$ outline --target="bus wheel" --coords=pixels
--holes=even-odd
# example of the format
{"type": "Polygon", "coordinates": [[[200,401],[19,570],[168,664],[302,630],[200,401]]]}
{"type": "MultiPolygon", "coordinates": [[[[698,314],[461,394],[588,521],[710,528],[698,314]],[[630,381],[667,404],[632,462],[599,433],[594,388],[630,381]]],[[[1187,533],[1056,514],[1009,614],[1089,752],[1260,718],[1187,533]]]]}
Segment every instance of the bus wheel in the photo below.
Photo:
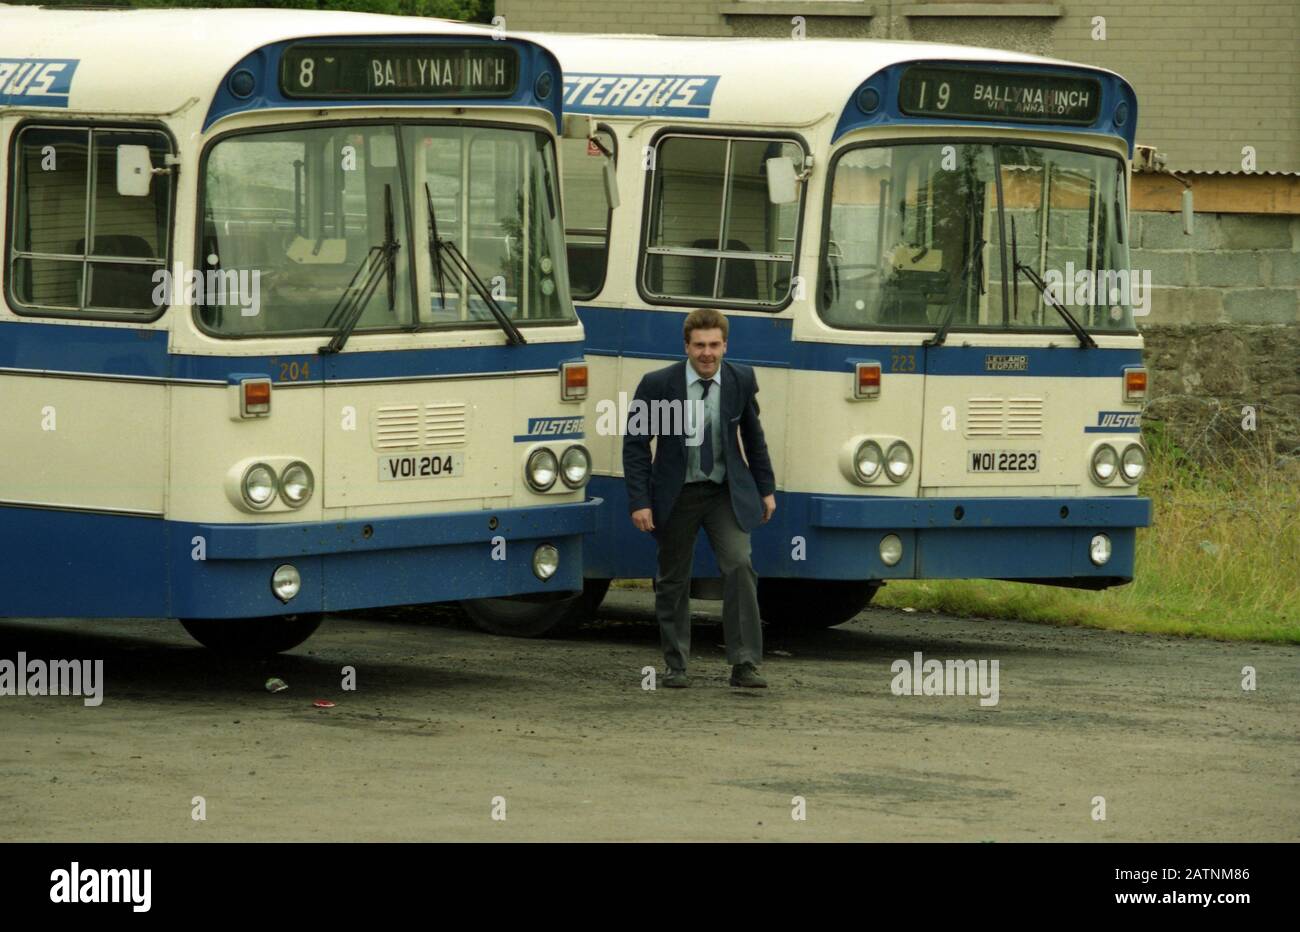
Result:
{"type": "Polygon", "coordinates": [[[324,617],[320,612],[307,614],[229,619],[181,619],[181,623],[187,632],[205,647],[223,654],[242,656],[265,656],[289,650],[303,643],[318,629],[324,617]]]}
{"type": "Polygon", "coordinates": [[[571,631],[579,624],[593,619],[610,586],[611,579],[585,579],[583,593],[576,595],[535,594],[515,597],[467,600],[461,602],[462,607],[479,628],[489,633],[504,636],[531,638],[571,631]]]}
{"type": "Polygon", "coordinates": [[[819,630],[844,623],[852,619],[868,605],[880,584],[867,581],[814,580],[779,578],[760,578],[758,584],[758,599],[761,619],[777,630],[791,632],[819,630]]]}

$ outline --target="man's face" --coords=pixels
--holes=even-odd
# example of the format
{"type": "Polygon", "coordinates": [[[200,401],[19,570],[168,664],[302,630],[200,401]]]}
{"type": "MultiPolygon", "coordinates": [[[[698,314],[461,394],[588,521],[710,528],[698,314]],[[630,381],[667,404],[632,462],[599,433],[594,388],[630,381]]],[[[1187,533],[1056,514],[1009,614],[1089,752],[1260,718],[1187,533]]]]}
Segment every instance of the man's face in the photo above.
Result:
{"type": "Polygon", "coordinates": [[[727,346],[720,328],[694,329],[686,346],[686,351],[693,367],[699,376],[706,379],[716,374],[726,351],[727,346]]]}

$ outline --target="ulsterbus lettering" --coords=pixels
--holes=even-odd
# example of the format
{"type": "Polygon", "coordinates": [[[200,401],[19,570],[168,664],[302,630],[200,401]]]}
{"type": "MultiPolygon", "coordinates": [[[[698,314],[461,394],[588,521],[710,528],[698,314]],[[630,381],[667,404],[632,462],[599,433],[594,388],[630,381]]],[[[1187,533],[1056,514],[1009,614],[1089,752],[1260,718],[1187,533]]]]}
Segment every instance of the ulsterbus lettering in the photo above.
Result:
{"type": "Polygon", "coordinates": [[[1099,411],[1097,415],[1097,421],[1095,426],[1085,426],[1084,431],[1092,433],[1119,433],[1140,431],[1141,425],[1141,414],[1136,412],[1122,411],[1099,411]]]}
{"type": "Polygon", "coordinates": [[[567,108],[583,112],[617,114],[647,114],[662,110],[689,112],[693,115],[707,117],[718,79],[718,75],[639,75],[617,74],[570,74],[565,75],[564,103],[567,108]]]}
{"type": "Polygon", "coordinates": [[[533,436],[548,436],[560,434],[581,433],[583,429],[583,418],[529,418],[529,434],[533,436]]]}
{"type": "Polygon", "coordinates": [[[0,58],[0,105],[40,104],[46,106],[67,107],[72,79],[80,60],[48,59],[10,59],[0,58]]]}

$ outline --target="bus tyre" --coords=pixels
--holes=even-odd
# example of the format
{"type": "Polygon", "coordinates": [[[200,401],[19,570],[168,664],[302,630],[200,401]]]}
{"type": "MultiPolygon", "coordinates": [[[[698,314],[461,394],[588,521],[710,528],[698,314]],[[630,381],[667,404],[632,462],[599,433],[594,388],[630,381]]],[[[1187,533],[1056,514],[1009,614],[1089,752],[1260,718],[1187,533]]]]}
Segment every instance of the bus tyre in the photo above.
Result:
{"type": "Polygon", "coordinates": [[[239,656],[266,656],[289,650],[303,643],[318,629],[324,617],[321,613],[233,619],[180,619],[184,629],[202,645],[221,654],[239,656]]]}
{"type": "Polygon", "coordinates": [[[867,581],[812,580],[773,578],[760,578],[758,584],[758,599],[761,618],[776,630],[790,632],[819,630],[844,623],[852,619],[868,605],[880,584],[867,581]]]}
{"type": "Polygon", "coordinates": [[[529,638],[572,631],[581,623],[594,620],[596,612],[608,591],[611,579],[585,579],[583,593],[575,595],[536,594],[507,598],[466,600],[460,603],[475,624],[486,632],[497,635],[529,638]]]}

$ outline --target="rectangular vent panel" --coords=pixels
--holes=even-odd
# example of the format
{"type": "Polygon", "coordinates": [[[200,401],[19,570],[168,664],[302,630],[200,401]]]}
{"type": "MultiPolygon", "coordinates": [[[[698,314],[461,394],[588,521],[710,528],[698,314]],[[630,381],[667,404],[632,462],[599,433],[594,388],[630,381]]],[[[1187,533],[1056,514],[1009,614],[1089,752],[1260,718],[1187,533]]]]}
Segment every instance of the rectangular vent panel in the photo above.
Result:
{"type": "Polygon", "coordinates": [[[464,446],[467,442],[467,409],[465,403],[438,402],[421,405],[388,405],[375,408],[372,424],[372,438],[375,451],[417,450],[464,446]]]}

